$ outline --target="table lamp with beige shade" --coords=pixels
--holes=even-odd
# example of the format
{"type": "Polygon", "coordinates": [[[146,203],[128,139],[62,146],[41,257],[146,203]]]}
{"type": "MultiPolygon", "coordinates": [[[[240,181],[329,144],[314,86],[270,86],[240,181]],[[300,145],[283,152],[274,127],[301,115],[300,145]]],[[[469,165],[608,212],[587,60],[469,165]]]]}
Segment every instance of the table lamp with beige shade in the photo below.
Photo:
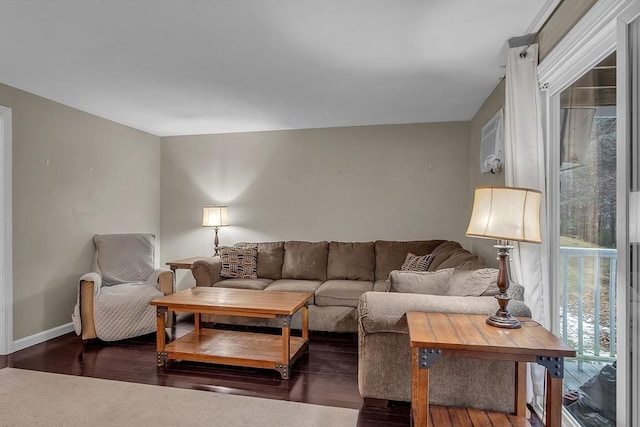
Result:
{"type": "Polygon", "coordinates": [[[496,313],[487,318],[487,324],[502,328],[517,328],[521,326],[517,318],[511,316],[507,308],[510,297],[506,294],[509,287],[509,275],[507,262],[509,257],[509,251],[514,247],[509,245],[509,241],[536,243],[541,243],[540,216],[541,192],[532,189],[509,187],[493,187],[479,187],[475,189],[473,208],[469,225],[466,234],[467,236],[499,240],[495,246],[498,252],[499,268],[497,282],[499,293],[496,298],[500,307],[496,313]]]}
{"type": "Polygon", "coordinates": [[[219,240],[218,236],[219,228],[230,225],[228,214],[228,206],[212,205],[204,206],[203,205],[202,226],[209,227],[214,227],[215,232],[214,247],[215,251],[214,256],[219,256],[219,240]]]}

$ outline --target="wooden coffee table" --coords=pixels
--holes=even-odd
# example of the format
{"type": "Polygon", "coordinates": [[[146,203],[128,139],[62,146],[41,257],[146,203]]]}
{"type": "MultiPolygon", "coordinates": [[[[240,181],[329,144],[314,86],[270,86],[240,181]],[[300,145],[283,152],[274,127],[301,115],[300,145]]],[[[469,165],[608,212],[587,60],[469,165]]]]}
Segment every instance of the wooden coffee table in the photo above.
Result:
{"type": "MultiPolygon", "coordinates": [[[[525,318],[521,319],[522,327],[518,329],[505,329],[486,325],[486,315],[477,315],[409,312],[407,316],[412,352],[412,405],[411,412],[414,426],[429,426],[431,422],[429,404],[429,369],[432,363],[443,357],[459,357],[481,359],[513,361],[516,365],[515,398],[515,415],[506,416],[500,413],[489,413],[471,410],[464,416],[473,419],[481,416],[485,421],[508,417],[509,421],[504,421],[505,425],[530,425],[526,419],[526,362],[535,362],[547,368],[547,385],[545,426],[550,427],[561,426],[562,392],[562,384],[564,373],[564,357],[575,357],[576,351],[536,322],[525,318]]],[[[436,413],[442,412],[441,406],[434,413],[434,421],[436,413]]]]}
{"type": "Polygon", "coordinates": [[[284,379],[288,379],[294,362],[308,347],[308,304],[313,294],[307,293],[200,287],[196,287],[155,299],[150,304],[157,307],[157,366],[164,366],[167,359],[178,359],[221,364],[274,369],[278,371],[284,379]],[[200,328],[200,314],[224,315],[263,318],[278,318],[282,320],[282,334],[278,335],[241,331],[200,328]],[[165,313],[169,310],[176,312],[185,312],[194,313],[194,331],[169,343],[165,343],[165,313]],[[300,310],[302,314],[302,337],[291,336],[290,330],[291,317],[300,310]]]}

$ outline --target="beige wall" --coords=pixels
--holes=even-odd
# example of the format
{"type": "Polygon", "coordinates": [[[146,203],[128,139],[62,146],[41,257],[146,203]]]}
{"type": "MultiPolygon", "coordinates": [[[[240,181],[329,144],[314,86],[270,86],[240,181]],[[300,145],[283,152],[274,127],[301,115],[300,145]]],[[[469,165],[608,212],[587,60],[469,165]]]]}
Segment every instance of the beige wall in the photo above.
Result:
{"type": "MultiPolygon", "coordinates": [[[[208,135],[162,138],[162,164],[161,168],[162,210],[161,230],[163,247],[162,261],[212,253],[213,229],[201,228],[201,207],[205,204],[228,204],[232,225],[220,230],[221,245],[240,241],[309,240],[369,241],[379,239],[448,239],[469,242],[464,235],[470,211],[468,152],[469,148],[469,127],[467,122],[377,126],[208,135]]],[[[191,286],[193,280],[188,272],[178,272],[179,287],[191,286]]]]}
{"type": "Polygon", "coordinates": [[[13,282],[14,341],[68,323],[76,298],[77,279],[91,269],[94,252],[92,237],[94,233],[149,232],[159,235],[160,223],[160,142],[159,138],[80,111],[5,85],[0,85],[0,104],[12,108],[13,130],[13,282]]]}
{"type": "MultiPolygon", "coordinates": [[[[501,186],[505,185],[505,180],[503,172],[496,174],[480,172],[480,145],[482,128],[500,109],[504,108],[505,100],[505,82],[503,80],[485,101],[470,123],[470,184],[469,192],[472,201],[474,188],[480,186],[488,186],[490,185],[501,186]]],[[[486,263],[491,266],[497,267],[496,252],[493,246],[496,242],[492,240],[474,238],[470,240],[468,249],[485,259],[486,263]]]]}
{"type": "MultiPolygon", "coordinates": [[[[479,160],[481,133],[482,126],[498,111],[505,106],[505,83],[503,79],[496,87],[477,112],[470,124],[470,191],[473,195],[473,189],[478,186],[493,185],[505,185],[504,173],[493,175],[489,173],[480,173],[479,160]]],[[[561,2],[539,32],[535,40],[539,45],[539,61],[543,60],[557,44],[598,0],[583,0],[579,1],[569,0],[561,2]]],[[[497,266],[494,245],[495,241],[480,239],[474,239],[469,245],[469,249],[483,257],[489,266],[497,266]]]]}

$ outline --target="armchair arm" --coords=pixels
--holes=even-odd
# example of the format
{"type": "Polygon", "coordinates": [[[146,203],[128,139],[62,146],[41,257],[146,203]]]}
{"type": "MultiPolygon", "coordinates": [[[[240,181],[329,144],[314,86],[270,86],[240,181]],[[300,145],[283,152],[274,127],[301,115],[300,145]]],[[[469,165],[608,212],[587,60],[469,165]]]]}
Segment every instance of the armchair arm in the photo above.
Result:
{"type": "Polygon", "coordinates": [[[157,279],[158,289],[165,295],[169,295],[175,293],[174,284],[174,273],[170,270],[162,270],[159,274],[157,279]]]}
{"type": "Polygon", "coordinates": [[[222,264],[220,256],[203,259],[195,261],[191,269],[193,275],[196,282],[196,286],[206,286],[210,287],[214,284],[222,279],[220,275],[222,264]]]}
{"type": "Polygon", "coordinates": [[[97,338],[94,321],[94,298],[99,293],[102,282],[101,276],[97,273],[94,272],[83,275],[79,281],[78,300],[81,330],[79,334],[83,340],[97,338]]]}
{"type": "MultiPolygon", "coordinates": [[[[157,280],[157,287],[165,296],[175,293],[174,272],[170,270],[164,270],[159,272],[157,280]]],[[[168,311],[166,317],[166,327],[174,327],[176,320],[174,311],[168,311]]]]}
{"type": "MultiPolygon", "coordinates": [[[[408,333],[406,318],[406,313],[411,311],[420,312],[483,314],[489,315],[495,313],[499,307],[494,296],[469,297],[430,295],[387,292],[365,292],[360,298],[358,307],[359,323],[360,332],[367,333],[389,332],[394,333],[408,333]]],[[[531,311],[523,302],[511,300],[508,307],[513,316],[522,317],[531,317],[531,311]]]]}

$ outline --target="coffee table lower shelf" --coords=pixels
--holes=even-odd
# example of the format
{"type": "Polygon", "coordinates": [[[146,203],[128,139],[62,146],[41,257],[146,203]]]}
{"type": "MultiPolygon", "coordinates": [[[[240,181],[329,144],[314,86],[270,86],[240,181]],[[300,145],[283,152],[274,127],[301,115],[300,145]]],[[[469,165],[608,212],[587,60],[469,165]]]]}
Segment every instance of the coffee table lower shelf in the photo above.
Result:
{"type": "Polygon", "coordinates": [[[175,340],[165,345],[163,354],[158,355],[163,358],[162,362],[167,359],[175,359],[240,366],[273,369],[277,370],[285,379],[289,376],[291,364],[307,350],[307,342],[302,337],[290,336],[288,356],[283,348],[283,336],[243,331],[224,330],[201,328],[175,340]]]}
{"type": "Polygon", "coordinates": [[[504,427],[531,427],[529,420],[524,417],[512,415],[500,412],[486,411],[478,409],[432,405],[431,404],[429,414],[429,425],[436,427],[457,427],[462,426],[477,427],[481,426],[504,427]]]}

